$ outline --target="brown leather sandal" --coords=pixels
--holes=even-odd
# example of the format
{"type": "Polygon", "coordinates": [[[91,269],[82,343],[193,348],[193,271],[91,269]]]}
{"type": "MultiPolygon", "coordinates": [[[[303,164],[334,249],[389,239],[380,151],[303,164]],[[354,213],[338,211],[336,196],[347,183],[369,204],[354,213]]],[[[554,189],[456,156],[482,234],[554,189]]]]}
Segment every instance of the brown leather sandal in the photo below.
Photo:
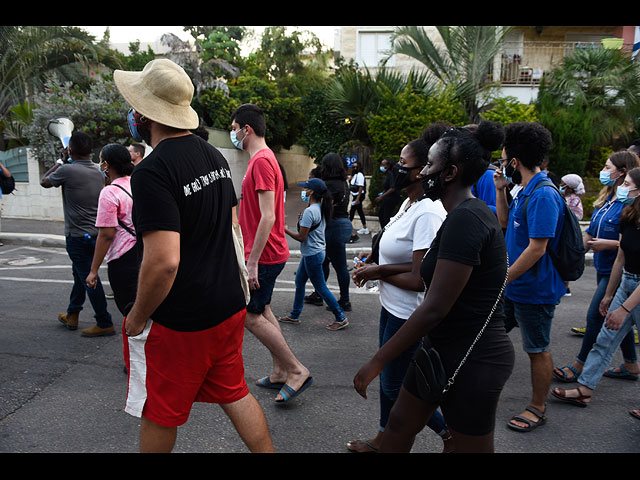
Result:
{"type": "Polygon", "coordinates": [[[580,386],[575,389],[567,389],[555,388],[551,390],[551,394],[558,399],[564,402],[583,408],[587,407],[591,399],[591,395],[584,395],[580,389],[580,386]],[[574,397],[569,397],[565,394],[570,390],[575,390],[578,392],[578,396],[574,397]]]}

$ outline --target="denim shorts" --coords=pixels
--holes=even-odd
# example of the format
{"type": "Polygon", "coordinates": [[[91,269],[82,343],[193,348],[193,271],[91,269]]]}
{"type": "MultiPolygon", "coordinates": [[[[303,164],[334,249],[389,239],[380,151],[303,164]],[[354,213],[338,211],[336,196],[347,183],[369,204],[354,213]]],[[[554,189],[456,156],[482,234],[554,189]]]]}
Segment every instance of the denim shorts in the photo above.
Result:
{"type": "Polygon", "coordinates": [[[550,335],[551,325],[555,310],[556,304],[527,304],[515,302],[505,298],[504,307],[506,318],[506,325],[515,324],[520,327],[522,339],[523,348],[526,353],[541,353],[549,350],[550,344],[550,335]]]}
{"type": "Polygon", "coordinates": [[[258,281],[260,285],[260,288],[256,290],[250,290],[250,301],[247,307],[247,313],[260,314],[265,311],[266,306],[270,304],[277,277],[281,273],[287,263],[283,262],[284,263],[271,265],[261,264],[258,265],[258,281]]]}

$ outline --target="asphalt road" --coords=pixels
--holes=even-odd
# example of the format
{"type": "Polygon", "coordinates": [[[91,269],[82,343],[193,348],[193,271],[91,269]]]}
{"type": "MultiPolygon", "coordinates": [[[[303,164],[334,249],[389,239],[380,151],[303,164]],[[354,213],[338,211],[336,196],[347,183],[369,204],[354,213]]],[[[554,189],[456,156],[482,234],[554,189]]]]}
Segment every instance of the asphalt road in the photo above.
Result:
{"type": "MultiPolygon", "coordinates": [[[[81,338],[80,330],[93,324],[90,304],[80,315],[80,329],[68,332],[57,320],[57,314],[65,310],[71,285],[70,263],[64,249],[13,245],[6,245],[0,249],[1,334],[0,347],[0,452],[64,452],[137,453],[139,420],[123,412],[126,387],[122,361],[122,337],[81,338]]],[[[315,384],[288,406],[275,405],[273,392],[253,386],[254,380],[270,372],[270,358],[266,349],[247,331],[244,352],[247,382],[264,410],[278,453],[348,453],[344,445],[350,440],[374,436],[378,420],[378,383],[371,384],[368,401],[361,398],[352,387],[353,375],[377,348],[378,296],[353,287],[349,328],[333,333],[323,328],[332,315],[322,307],[306,305],[302,325],[283,325],[284,333],[294,352],[311,371],[315,384]]],[[[514,432],[505,427],[509,418],[526,407],[530,394],[529,362],[521,347],[518,329],[511,333],[516,349],[516,367],[501,397],[495,434],[496,451],[503,453],[636,453],[640,451],[640,422],[629,415],[628,409],[640,407],[640,382],[603,378],[589,407],[581,409],[548,398],[548,423],[529,434],[514,432]]],[[[221,409],[214,405],[196,404],[186,425],[181,428],[174,452],[225,453],[248,452],[221,409]]],[[[570,326],[581,326],[595,281],[594,267],[588,267],[583,278],[571,285],[573,296],[564,298],[557,310],[552,333],[552,351],[555,365],[568,363],[579,350],[581,339],[569,333],[570,326]]],[[[286,314],[291,307],[297,258],[292,258],[277,283],[273,304],[276,314],[286,314]]],[[[426,428],[417,439],[413,452],[440,452],[441,440],[426,428]]],[[[111,300],[109,305],[118,327],[122,320],[111,300]]],[[[335,275],[331,275],[330,286],[336,290],[335,275]]]]}

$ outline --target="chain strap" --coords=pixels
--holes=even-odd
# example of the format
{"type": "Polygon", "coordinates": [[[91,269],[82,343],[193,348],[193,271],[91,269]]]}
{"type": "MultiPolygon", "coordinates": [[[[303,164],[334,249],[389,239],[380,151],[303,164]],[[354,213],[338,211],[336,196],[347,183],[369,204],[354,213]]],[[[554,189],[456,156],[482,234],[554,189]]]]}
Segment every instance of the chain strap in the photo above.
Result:
{"type": "Polygon", "coordinates": [[[506,287],[508,280],[508,270],[509,266],[508,253],[507,255],[507,270],[504,281],[499,294],[483,326],[472,343],[465,355],[449,380],[443,390],[443,394],[447,392],[453,384],[458,373],[470,354],[475,345],[478,341],[488,325],[491,318],[497,307],[506,287]]]}
{"type": "MultiPolygon", "coordinates": [[[[447,392],[453,384],[458,373],[470,354],[475,345],[478,341],[488,325],[493,314],[498,305],[506,287],[508,280],[508,272],[509,264],[508,253],[507,256],[507,269],[504,281],[499,294],[483,326],[477,335],[463,358],[451,377],[449,379],[443,390],[443,394],[447,392]]],[[[423,261],[428,254],[430,249],[429,248],[423,257],[423,261]]],[[[427,289],[423,279],[423,283],[426,292],[427,289]]]]}

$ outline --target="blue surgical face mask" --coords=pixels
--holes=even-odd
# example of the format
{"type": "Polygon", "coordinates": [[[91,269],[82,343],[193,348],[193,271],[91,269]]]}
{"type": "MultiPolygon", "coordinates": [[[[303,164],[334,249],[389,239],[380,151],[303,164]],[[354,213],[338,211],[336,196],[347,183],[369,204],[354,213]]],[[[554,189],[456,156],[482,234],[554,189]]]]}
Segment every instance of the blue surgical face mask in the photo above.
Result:
{"type": "Polygon", "coordinates": [[[611,179],[611,173],[607,171],[601,171],[600,174],[600,181],[603,185],[608,186],[614,185],[617,179],[611,179]]]}
{"type": "Polygon", "coordinates": [[[379,167],[381,172],[386,172],[387,170],[387,168],[383,166],[381,166],[379,167]]]}
{"type": "Polygon", "coordinates": [[[559,187],[559,189],[558,189],[560,193],[560,194],[565,195],[566,191],[563,187],[559,187]]]}
{"type": "Polygon", "coordinates": [[[616,192],[617,199],[626,205],[633,203],[636,198],[637,197],[630,197],[628,196],[629,192],[637,189],[630,189],[626,187],[618,186],[616,192]]]}
{"type": "Polygon", "coordinates": [[[238,140],[237,137],[237,131],[231,131],[230,134],[230,138],[235,147],[241,150],[243,149],[243,142],[246,137],[246,135],[244,136],[242,140],[238,140]]]}
{"type": "Polygon", "coordinates": [[[307,194],[306,190],[302,190],[301,193],[301,198],[303,202],[308,203],[309,203],[310,199],[308,195],[307,194]]]}

